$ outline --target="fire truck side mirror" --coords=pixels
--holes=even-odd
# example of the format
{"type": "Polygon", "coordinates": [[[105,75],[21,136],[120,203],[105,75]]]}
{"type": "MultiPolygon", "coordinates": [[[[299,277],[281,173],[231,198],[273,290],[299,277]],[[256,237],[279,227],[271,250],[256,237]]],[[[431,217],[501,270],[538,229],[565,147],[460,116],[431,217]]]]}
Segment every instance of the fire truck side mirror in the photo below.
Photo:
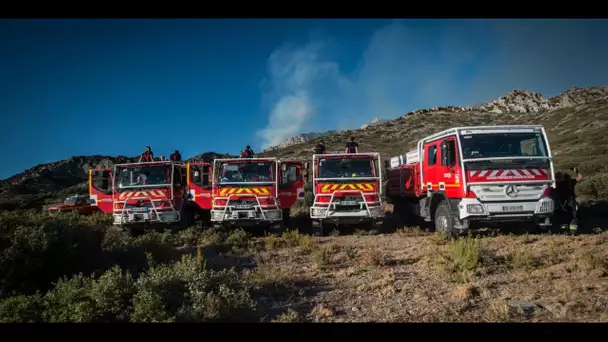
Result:
{"type": "Polygon", "coordinates": [[[103,172],[102,170],[101,177],[104,178],[110,178],[110,172],[106,170],[104,170],[103,172]]]}
{"type": "Polygon", "coordinates": [[[310,166],[309,162],[305,162],[304,164],[304,168],[305,170],[309,170],[310,166]]]}
{"type": "Polygon", "coordinates": [[[282,172],[287,172],[287,164],[283,163],[281,163],[281,168],[282,172]]]}

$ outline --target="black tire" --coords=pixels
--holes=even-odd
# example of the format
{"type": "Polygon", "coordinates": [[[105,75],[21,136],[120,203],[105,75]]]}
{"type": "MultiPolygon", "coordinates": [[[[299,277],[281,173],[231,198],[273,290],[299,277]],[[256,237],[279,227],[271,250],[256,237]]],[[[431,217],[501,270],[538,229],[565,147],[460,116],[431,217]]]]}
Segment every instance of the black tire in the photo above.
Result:
{"type": "Polygon", "coordinates": [[[448,205],[445,201],[442,201],[435,210],[434,221],[435,231],[442,233],[448,238],[452,238],[458,235],[456,230],[454,227],[454,221],[450,211],[448,205]]]}
{"type": "Polygon", "coordinates": [[[384,199],[387,204],[394,204],[394,202],[392,198],[389,194],[388,187],[388,181],[385,181],[383,185],[383,190],[384,194],[383,195],[384,199]]]}
{"type": "Polygon", "coordinates": [[[271,224],[267,229],[267,233],[270,235],[277,236],[281,236],[285,230],[285,226],[283,222],[281,222],[277,224],[271,224]]]}
{"type": "Polygon", "coordinates": [[[325,231],[324,230],[323,220],[314,220],[312,226],[312,235],[317,236],[324,236],[325,231]]]}
{"type": "Polygon", "coordinates": [[[287,209],[282,209],[283,220],[284,226],[289,227],[290,223],[290,208],[285,208],[287,209]]]}

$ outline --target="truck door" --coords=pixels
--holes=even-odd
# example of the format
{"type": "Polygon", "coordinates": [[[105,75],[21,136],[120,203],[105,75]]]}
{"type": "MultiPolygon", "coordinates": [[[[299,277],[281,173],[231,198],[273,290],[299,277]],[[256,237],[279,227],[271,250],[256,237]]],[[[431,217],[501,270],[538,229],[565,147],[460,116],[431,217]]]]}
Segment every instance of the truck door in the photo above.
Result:
{"type": "Polygon", "coordinates": [[[302,172],[303,170],[303,162],[299,161],[282,161],[280,167],[279,198],[282,208],[291,208],[297,199],[304,199],[304,184],[302,172]]]}
{"type": "Polygon", "coordinates": [[[438,179],[439,183],[439,190],[445,191],[448,197],[457,197],[460,193],[461,173],[458,166],[458,158],[457,153],[458,147],[455,137],[446,137],[440,144],[440,164],[437,168],[438,179]]]}
{"type": "Polygon", "coordinates": [[[91,206],[95,206],[104,213],[109,214],[113,212],[113,185],[111,169],[105,168],[89,169],[89,191],[91,206]]]}
{"type": "Polygon", "coordinates": [[[201,209],[211,209],[211,192],[212,168],[210,163],[204,162],[193,162],[188,164],[188,178],[187,182],[190,195],[189,197],[191,201],[195,202],[201,209]]]}
{"type": "Polygon", "coordinates": [[[438,162],[440,157],[440,150],[438,147],[438,142],[432,142],[424,146],[423,176],[425,189],[434,191],[439,190],[438,178],[439,168],[438,162]]]}
{"type": "Polygon", "coordinates": [[[186,201],[188,196],[187,185],[186,169],[177,165],[173,165],[173,185],[172,183],[173,191],[173,201],[176,211],[180,209],[183,201],[186,201]]]}

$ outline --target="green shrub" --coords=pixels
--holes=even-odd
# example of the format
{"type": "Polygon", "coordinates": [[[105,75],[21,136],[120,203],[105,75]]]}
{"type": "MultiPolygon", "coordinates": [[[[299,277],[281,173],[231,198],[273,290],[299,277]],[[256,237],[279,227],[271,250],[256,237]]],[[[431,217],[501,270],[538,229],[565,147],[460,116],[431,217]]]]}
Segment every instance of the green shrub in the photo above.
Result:
{"type": "Polygon", "coordinates": [[[55,287],[45,295],[44,300],[45,309],[43,318],[48,322],[97,322],[128,321],[131,301],[134,291],[134,281],[129,273],[124,274],[119,267],[114,267],[104,273],[97,279],[79,274],[69,279],[65,278],[58,281],[55,287]]]}
{"type": "Polygon", "coordinates": [[[0,323],[37,323],[43,321],[42,316],[44,308],[42,297],[38,294],[28,296],[22,295],[15,296],[0,300],[0,323]]]}
{"type": "Polygon", "coordinates": [[[215,271],[202,269],[191,256],[184,255],[181,261],[171,265],[163,265],[149,269],[146,273],[141,275],[136,284],[136,293],[133,299],[133,307],[132,322],[168,322],[240,321],[253,320],[257,318],[255,305],[248,292],[237,279],[236,273],[232,270],[215,271]]]}

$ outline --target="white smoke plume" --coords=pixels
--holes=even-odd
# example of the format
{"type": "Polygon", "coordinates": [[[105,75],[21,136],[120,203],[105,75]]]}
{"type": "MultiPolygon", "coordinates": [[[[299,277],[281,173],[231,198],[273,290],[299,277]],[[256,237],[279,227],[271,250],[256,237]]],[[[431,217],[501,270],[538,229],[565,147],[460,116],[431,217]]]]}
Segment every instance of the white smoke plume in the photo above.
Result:
{"type": "Polygon", "coordinates": [[[376,117],[392,119],[414,109],[448,105],[463,106],[491,100],[516,88],[542,92],[546,96],[552,96],[573,86],[600,85],[608,78],[608,48],[589,39],[591,32],[600,32],[599,24],[606,32],[606,23],[570,20],[523,21],[519,20],[458,20],[436,21],[437,26],[423,20],[401,20],[392,22],[373,33],[354,70],[345,72],[339,63],[332,59],[331,53],[334,41],[327,39],[315,39],[302,46],[286,45],[273,52],[268,61],[269,76],[265,96],[269,103],[269,123],[257,134],[263,139],[262,148],[279,144],[288,138],[303,132],[356,128],[376,117]],[[604,68],[597,69],[597,64],[603,64],[604,68]],[[591,66],[585,61],[592,61],[595,66],[591,66]]]}

